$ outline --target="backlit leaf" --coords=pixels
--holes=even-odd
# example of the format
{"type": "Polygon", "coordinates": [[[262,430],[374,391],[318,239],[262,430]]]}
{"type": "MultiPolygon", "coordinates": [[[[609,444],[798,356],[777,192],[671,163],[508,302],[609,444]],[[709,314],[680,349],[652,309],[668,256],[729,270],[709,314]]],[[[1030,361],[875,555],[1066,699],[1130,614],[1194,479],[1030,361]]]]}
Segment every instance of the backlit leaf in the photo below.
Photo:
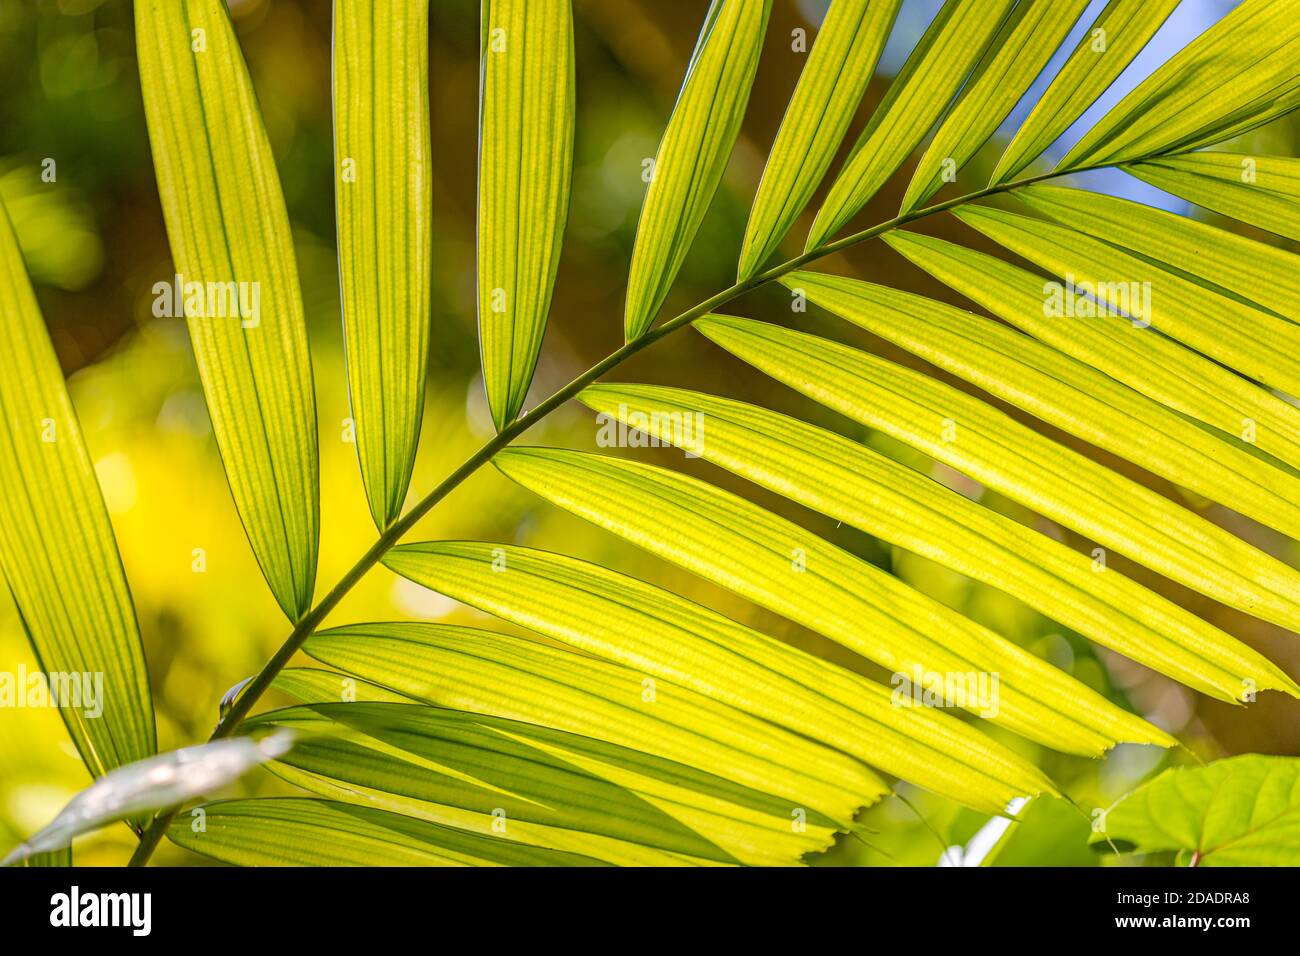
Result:
{"type": "Polygon", "coordinates": [[[625,334],[628,341],[638,338],[649,328],[668,293],[718,187],[740,129],[756,70],[772,0],[712,0],[683,84],[650,172],[650,183],[642,207],[630,268],[625,313],[625,334]]]}
{"type": "Polygon", "coordinates": [[[989,185],[996,185],[1010,180],[1057,140],[1118,77],[1147,44],[1181,0],[1110,0],[1041,97],[1000,158],[989,185]]]}
{"type": "Polygon", "coordinates": [[[448,827],[386,811],[329,800],[301,798],[256,798],[222,801],[202,806],[203,829],[195,829],[192,818],[182,817],[172,823],[168,835],[179,846],[230,864],[245,866],[313,866],[336,867],[373,866],[599,866],[599,861],[573,854],[544,849],[448,827]]]}
{"type": "Polygon", "coordinates": [[[1300,241],[1300,159],[1276,156],[1259,156],[1216,152],[1164,157],[1122,167],[1130,174],[1193,203],[1296,241],[1300,241]]]}
{"type": "Polygon", "coordinates": [[[362,475],[373,519],[382,530],[399,515],[406,495],[419,436],[429,341],[432,171],[428,97],[428,2],[421,0],[393,4],[382,0],[338,0],[334,6],[334,115],[339,262],[349,390],[362,475]]]}
{"type": "Polygon", "coordinates": [[[251,82],[223,0],[140,0],[135,6],[137,44],[142,90],[158,186],[178,277],[154,286],[179,316],[183,305],[213,427],[234,500],[258,561],[279,604],[296,621],[310,605],[315,577],[319,526],[317,434],[312,378],[295,256],[283,196],[251,82]]]}
{"type": "Polygon", "coordinates": [[[811,250],[822,245],[860,211],[921,142],[959,90],[991,42],[1015,0],[982,0],[978,3],[946,0],[877,108],[833,184],[813,224],[805,248],[811,250]]]}
{"type": "MultiPolygon", "coordinates": [[[[0,350],[0,433],[5,451],[0,458],[0,566],[41,669],[65,680],[45,686],[62,700],[59,712],[87,768],[95,776],[154,753],[156,744],[150,685],[135,612],[108,515],[66,386],[30,283],[8,215],[0,205],[0,311],[5,321],[5,345],[0,350]]],[[[11,707],[14,693],[28,695],[29,686],[16,686],[15,674],[3,674],[11,707]]]]}
{"type": "Polygon", "coordinates": [[[996,130],[1050,60],[1090,0],[1041,0],[1036,3],[1020,3],[1008,18],[984,62],[977,69],[949,115],[944,120],[919,163],[906,191],[900,211],[905,214],[923,203],[955,175],[996,130]]]}
{"type": "MultiPolygon", "coordinates": [[[[1231,606],[1294,629],[1300,624],[1300,573],[1155,492],[1030,429],[977,398],[911,369],[818,337],[730,316],[711,316],[696,325],[708,337],[766,373],[864,425],[878,429],[1104,546],[1119,551],[1175,580],[1231,606]]],[[[1257,656],[1246,657],[1225,647],[1203,647],[1202,655],[1218,654],[1226,671],[1254,679],[1256,689],[1273,688],[1300,695],[1300,689],[1277,667],[1257,656]]]]}
{"type": "MultiPolygon", "coordinates": [[[[696,691],[973,806],[999,813],[1016,795],[1052,789],[1039,771],[974,729],[933,708],[896,706],[887,690],[842,668],[776,641],[665,590],[572,558],[514,547],[466,542],[433,542],[396,548],[386,563],[404,576],[565,644],[696,691]],[[502,588],[502,554],[510,589],[502,588]]],[[[528,462],[505,462],[506,468],[530,487],[540,486],[523,472],[528,462]]],[[[857,787],[874,794],[872,778],[857,787]]],[[[825,774],[829,765],[822,760],[818,772],[825,774]]]]}
{"type": "Polygon", "coordinates": [[[798,216],[803,212],[830,165],[866,89],[902,0],[835,0],[827,12],[772,147],[750,215],[740,259],[739,278],[743,281],[755,274],[781,242],[798,216]]]}
{"type": "Polygon", "coordinates": [[[478,216],[478,311],[484,378],[493,419],[499,430],[514,419],[523,406],[542,345],[568,212],[572,174],[575,90],[571,0],[483,0],[482,21],[478,216]]]}
{"type": "Polygon", "coordinates": [[[1058,169],[1111,164],[1167,152],[1185,152],[1231,138],[1282,115],[1300,105],[1300,60],[1297,56],[1300,22],[1290,5],[1267,0],[1245,0],[1161,66],[1117,104],[1059,161],[1058,169]]]}
{"type": "Polygon", "coordinates": [[[1250,436],[1259,448],[1300,469],[1300,409],[1169,338],[1142,334],[1126,317],[1105,314],[1068,321],[1045,314],[1046,287],[1042,277],[983,253],[917,233],[897,231],[885,239],[896,251],[990,312],[1044,342],[1169,407],[1217,429],[1220,438],[1250,436]]]}
{"type": "Polygon", "coordinates": [[[757,603],[817,631],[900,675],[950,674],[997,675],[996,695],[969,694],[959,706],[1044,744],[1069,752],[1097,755],[1119,741],[1148,742],[1167,739],[1153,728],[1112,706],[1054,667],[888,574],[800,527],[730,493],[677,473],[629,461],[567,451],[515,448],[499,454],[495,462],[508,476],[559,505],[757,603]]]}
{"type": "MultiPolygon", "coordinates": [[[[1253,659],[1255,652],[1180,607],[1113,571],[1098,575],[1090,559],[1052,539],[980,505],[872,449],[835,434],[761,408],[703,393],[641,385],[599,385],[585,389],[581,399],[595,410],[625,419],[668,443],[675,440],[670,423],[682,415],[703,414],[707,439],[696,446],[701,456],[796,501],[1018,597],[1044,614],[1110,648],[1221,699],[1239,700],[1246,689],[1241,672],[1228,671],[1198,655],[1200,646],[1222,646],[1253,659]]],[[[1150,733],[1152,740],[1171,745],[1173,740],[1150,733]]]]}
{"type": "Polygon", "coordinates": [[[1122,849],[1135,848],[1140,852],[1177,851],[1181,863],[1202,866],[1300,866],[1300,759],[1249,754],[1220,760],[1205,766],[1172,768],[1136,789],[1104,813],[1104,831],[1093,835],[1094,844],[1109,839],[1122,849]]]}

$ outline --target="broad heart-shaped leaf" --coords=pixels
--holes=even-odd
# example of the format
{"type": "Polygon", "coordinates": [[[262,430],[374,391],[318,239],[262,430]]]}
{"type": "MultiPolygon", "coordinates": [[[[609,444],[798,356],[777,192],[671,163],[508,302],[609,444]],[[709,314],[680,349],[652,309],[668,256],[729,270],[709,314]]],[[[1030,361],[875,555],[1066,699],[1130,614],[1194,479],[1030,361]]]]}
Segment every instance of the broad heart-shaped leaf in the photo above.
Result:
{"type": "Polygon", "coordinates": [[[1291,5],[1267,0],[1246,0],[1170,59],[1113,107],[1062,159],[1057,169],[1112,164],[1164,152],[1184,152],[1231,138],[1282,115],[1300,105],[1300,59],[1297,55],[1300,21],[1291,5]]]}
{"type": "Polygon", "coordinates": [[[1212,291],[1225,292],[1295,322],[1300,322],[1300,255],[1185,217],[1131,201],[1084,190],[1039,184],[1024,188],[1015,194],[1026,204],[1066,226],[1131,251],[1171,269],[1212,291]]]}
{"type": "Polygon", "coordinates": [[[653,163],[650,183],[642,207],[630,268],[625,311],[625,336],[630,342],[648,330],[674,281],[723,176],[746,109],[771,8],[771,0],[712,0],[676,103],[653,163]]]}
{"type": "Polygon", "coordinates": [[[524,845],[517,842],[456,829],[378,809],[329,800],[306,798],[254,798],[214,802],[202,806],[202,828],[195,825],[198,816],[181,816],[169,828],[168,837],[179,846],[223,862],[243,866],[315,866],[332,867],[391,866],[599,866],[601,861],[575,854],[524,845]]]}
{"type": "MultiPolygon", "coordinates": [[[[798,502],[1014,595],[1053,619],[1102,644],[1222,700],[1238,700],[1246,689],[1244,672],[1224,670],[1220,663],[1200,657],[1200,646],[1222,646],[1247,659],[1255,659],[1255,653],[1225,633],[1116,572],[1097,574],[1090,559],[1054,540],[997,513],[871,449],[823,429],[750,405],[702,393],[644,385],[597,385],[584,391],[579,398],[599,413],[617,417],[667,443],[676,441],[672,424],[688,415],[702,416],[706,439],[695,444],[698,455],[798,502]]],[[[1169,745],[1175,742],[1150,730],[1148,739],[1169,745]]]]}
{"type": "Polygon", "coordinates": [[[1300,241],[1300,158],[1214,152],[1165,157],[1124,166],[1125,172],[1193,203],[1296,241],[1300,241]]]}
{"type": "Polygon", "coordinates": [[[1212,427],[1221,438],[1249,436],[1260,449],[1300,469],[1300,410],[1277,396],[1167,337],[1145,334],[1124,317],[1104,314],[1067,321],[1045,314],[1044,301],[1054,283],[1044,284],[1043,277],[985,254],[918,233],[894,231],[884,241],[915,264],[1003,320],[1176,411],[1212,427]]]}
{"type": "Polygon", "coordinates": [[[781,242],[798,216],[803,212],[830,165],[870,81],[902,0],[834,0],[827,12],[772,147],[750,215],[740,257],[739,278],[742,282],[755,274],[781,242]]]}
{"type": "Polygon", "coordinates": [[[968,312],[919,296],[871,283],[801,271],[781,280],[820,306],[1076,436],[1300,540],[1300,477],[1217,437],[1196,424],[1092,368],[1026,336],[968,312]]]}
{"type": "Polygon", "coordinates": [[[984,0],[978,3],[946,0],[870,119],[830,189],[810,231],[805,248],[811,250],[822,245],[859,212],[919,144],[959,90],[991,42],[1015,0],[984,0]]]}
{"type": "Polygon", "coordinates": [[[394,4],[380,0],[339,0],[334,7],[334,116],[339,263],[349,391],[361,471],[372,516],[381,530],[399,516],[408,487],[420,432],[429,342],[432,194],[428,67],[428,0],[394,4]]]}
{"type": "Polygon", "coordinates": [[[1040,98],[1002,155],[990,180],[990,186],[1006,182],[1028,166],[1061,136],[1114,81],[1145,46],[1181,0],[1111,0],[1080,41],[1069,59],[1040,98]]]}
{"type": "Polygon", "coordinates": [[[896,687],[905,678],[919,685],[935,675],[967,675],[973,689],[978,681],[997,681],[996,692],[949,695],[958,706],[1044,744],[1065,751],[1097,756],[1115,743],[1167,741],[1167,737],[1134,716],[1117,709],[1067,675],[1005,639],[806,530],[736,496],[675,472],[602,456],[545,449],[512,449],[495,460],[505,474],[555,503],[827,637],[893,671],[896,687]]]}
{"type": "Polygon", "coordinates": [[[1053,789],[1040,771],[985,735],[935,708],[900,706],[882,686],[771,638],[669,592],[586,562],[524,548],[469,542],[433,542],[395,548],[385,563],[404,576],[564,644],[702,694],[824,744],[967,805],[1000,814],[1013,797],[1053,789]]]}
{"type": "Polygon", "coordinates": [[[1058,288],[1058,302],[1045,302],[1045,308],[1062,308],[1064,318],[1087,308],[1074,304],[1090,292],[1111,311],[1132,317],[1138,323],[1178,340],[1234,370],[1300,398],[1300,326],[1235,298],[1206,288],[1175,271],[1158,266],[1144,255],[1138,255],[1056,224],[987,207],[968,206],[953,214],[1010,250],[1065,280],[1058,288]]]}
{"type": "Polygon", "coordinates": [[[1093,836],[1093,843],[1109,840],[1123,850],[1133,847],[1139,852],[1177,851],[1181,862],[1204,866],[1300,866],[1300,758],[1249,754],[1220,760],[1205,766],[1171,768],[1124,797],[1104,813],[1105,830],[1093,836]]]}
{"type": "Polygon", "coordinates": [[[542,346],[569,208],[574,140],[575,78],[571,0],[483,0],[478,175],[478,311],[483,370],[490,410],[498,430],[506,426],[522,409],[542,346]]]}
{"type": "Polygon", "coordinates": [[[638,670],[539,643],[469,628],[420,623],[373,623],[333,629],[310,637],[303,650],[318,660],[411,698],[441,707],[528,722],[642,751],[755,788],[787,795],[787,806],[814,806],[847,823],[854,811],[889,791],[885,784],[854,760],[735,707],[638,670]]]}
{"type": "MultiPolygon", "coordinates": [[[[854,420],[892,436],[1043,515],[1223,603],[1294,629],[1300,624],[1300,573],[1162,496],[1023,425],[979,399],[921,373],[819,337],[728,316],[710,316],[695,323],[704,334],[755,367],[854,420]]],[[[1202,647],[1202,655],[1219,654],[1228,671],[1255,679],[1253,689],[1275,688],[1299,695],[1300,690],[1280,669],[1259,657],[1245,659],[1222,647],[1202,647]]]]}
{"type": "Polygon", "coordinates": [[[140,78],[158,185],[177,276],[154,286],[154,293],[178,315],[184,309],[214,431],[232,494],[255,554],[277,602],[296,621],[310,605],[315,578],[319,527],[317,432],[311,369],[295,257],[282,192],[251,82],[235,38],[226,4],[220,0],[140,0],[135,6],[140,78]]]}
{"type": "MultiPolygon", "coordinates": [[[[0,205],[0,310],[6,326],[4,347],[0,349],[0,485],[0,572],[10,588],[38,662],[46,672],[67,677],[47,689],[60,696],[60,713],[83,760],[93,777],[154,753],[156,744],[150,685],[135,612],[111,525],[60,367],[44,325],[7,212],[0,205]]],[[[14,687],[14,674],[6,674],[11,707],[14,692],[27,693],[28,686],[14,687]]]]}
{"type": "Polygon", "coordinates": [[[291,732],[279,732],[256,740],[246,737],[218,740],[156,755],[114,769],[77,794],[51,823],[15,849],[0,865],[7,865],[31,854],[56,851],[69,845],[75,837],[144,811],[159,810],[211,792],[231,783],[259,764],[285,754],[293,746],[294,736],[291,732]]]}
{"type": "Polygon", "coordinates": [[[805,853],[827,848],[836,830],[849,827],[848,820],[833,821],[815,807],[801,805],[780,792],[780,778],[761,790],[740,786],[714,774],[580,734],[573,734],[527,723],[412,704],[337,702],[291,708],[258,716],[251,725],[290,728],[310,736],[273,771],[318,794],[341,797],[470,830],[592,856],[624,866],[691,863],[768,865],[795,862],[805,853]]]}
{"type": "Polygon", "coordinates": [[[1002,27],[989,52],[931,141],[907,188],[900,212],[908,213],[930,197],[975,155],[1015,106],[1046,65],[1091,0],[1042,0],[1036,3],[1018,5],[1002,27]]]}

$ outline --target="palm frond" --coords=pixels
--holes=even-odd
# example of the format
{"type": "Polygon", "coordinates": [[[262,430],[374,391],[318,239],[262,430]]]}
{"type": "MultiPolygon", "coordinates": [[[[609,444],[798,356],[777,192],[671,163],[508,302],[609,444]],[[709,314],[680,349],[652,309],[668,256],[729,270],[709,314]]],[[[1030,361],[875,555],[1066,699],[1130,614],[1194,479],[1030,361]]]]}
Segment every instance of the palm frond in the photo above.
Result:
{"type": "Polygon", "coordinates": [[[0,310],[6,321],[6,347],[0,350],[0,430],[6,451],[0,457],[0,566],[39,665],[55,679],[46,686],[86,767],[94,777],[155,753],[156,739],[151,690],[137,620],[109,517],[56,356],[42,318],[7,211],[0,204],[0,310]]]}
{"type": "Polygon", "coordinates": [[[304,317],[291,233],[274,161],[246,67],[223,0],[142,0],[135,8],[142,91],[155,168],[183,306],[211,420],[233,497],[258,562],[279,605],[296,622],[310,606],[314,588],[319,532],[319,478],[315,404],[304,317]]]}
{"type": "Polygon", "coordinates": [[[381,530],[400,515],[411,476],[419,435],[429,346],[432,170],[428,97],[428,0],[394,5],[367,0],[341,0],[336,6],[333,91],[339,262],[349,393],[361,472],[372,516],[381,530]]]}

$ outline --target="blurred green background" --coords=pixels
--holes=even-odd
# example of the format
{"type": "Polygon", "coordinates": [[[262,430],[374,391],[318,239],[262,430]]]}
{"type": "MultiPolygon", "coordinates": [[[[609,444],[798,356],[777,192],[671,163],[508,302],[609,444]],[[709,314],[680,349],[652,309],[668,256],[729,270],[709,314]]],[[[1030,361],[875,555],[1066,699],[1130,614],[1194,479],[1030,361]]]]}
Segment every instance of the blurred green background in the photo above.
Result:
{"type": "MultiPolygon", "coordinates": [[[[173,275],[140,101],[128,0],[0,0],[0,193],[13,219],[102,484],[139,612],[164,749],[201,741],[213,726],[222,693],[257,670],[290,629],[262,582],[228,495],[182,320],[151,317],[151,285],[173,275]],[[48,158],[57,164],[52,184],[39,176],[48,158]],[[193,570],[196,548],[206,552],[206,571],[193,570]]],[[[641,161],[653,155],[708,3],[704,0],[577,0],[578,114],[573,202],[551,321],[532,399],[546,395],[621,344],[623,290],[642,194],[641,161]]],[[[374,540],[352,445],[344,441],[345,391],[334,240],[329,0],[230,0],[262,108],[293,221],[312,350],[321,430],[322,532],[318,595],[374,540]]],[[[491,434],[478,366],[474,295],[474,214],[479,26],[476,0],[434,0],[430,58],[434,151],[433,333],[426,419],[411,495],[421,496],[491,434]]],[[[1300,754],[1300,705],[1269,693],[1247,710],[1212,702],[1084,641],[1012,598],[800,508],[667,448],[626,451],[704,476],[763,503],[1010,637],[1178,735],[1203,757],[1242,752],[1300,754]]],[[[415,536],[512,541],[586,557],[664,585],[798,645],[880,678],[883,672],[843,649],[635,550],[533,498],[486,468],[421,523],[415,536]]],[[[777,0],[748,116],[724,184],[664,311],[672,315],[732,283],[747,208],[804,57],[792,39],[803,29],[810,44],[826,0],[777,0]]],[[[748,370],[699,337],[684,331],[618,369],[618,378],[683,385],[751,400],[860,438],[999,510],[1086,550],[1091,545],[916,453],[896,447],[748,370]]],[[[55,711],[0,709],[0,851],[44,824],[88,780],[55,711]]],[[[966,843],[987,819],[905,786],[905,800],[889,799],[864,816],[873,836],[842,842],[821,863],[934,865],[945,847],[966,843]]],[[[1085,809],[1108,804],[1162,762],[1192,757],[1123,746],[1101,763],[1063,756],[986,728],[1039,760],[1085,809]]],[[[499,626],[488,618],[376,568],[337,609],[329,623],[416,618],[499,626]]],[[[1224,627],[1300,676],[1297,636],[1219,606],[1115,559],[1118,567],[1224,627]]],[[[1089,863],[1084,817],[1069,811],[1040,814],[1017,847],[1014,862],[1089,863]]],[[[733,305],[734,312],[796,324],[922,368],[925,364],[818,311],[790,317],[785,290],[766,288],[733,305]]],[[[825,267],[967,305],[876,242],[827,260],[825,267]]],[[[1234,4],[1220,0],[1188,0],[1119,85],[1133,83],[1234,4]]],[[[1084,449],[1295,564],[1297,545],[1093,449],[1084,449]]],[[[906,0],[899,23],[856,123],[859,128],[935,9],[937,0],[906,0]]],[[[587,410],[571,406],[553,415],[525,441],[594,449],[597,426],[587,410]]],[[[6,592],[0,595],[0,670],[35,667],[6,592]]],[[[79,864],[122,864],[134,840],[122,825],[77,843],[79,864]]],[[[1296,155],[1297,125],[1288,117],[1231,145],[1242,151],[1296,155]]],[[[1088,183],[1181,210],[1182,205],[1116,173],[1091,177],[1088,183]]],[[[984,184],[1005,137],[982,152],[949,188],[963,193],[984,184]]],[[[906,176],[884,189],[860,216],[867,225],[895,215],[906,176]]],[[[990,249],[948,216],[919,223],[922,230],[990,249]]],[[[284,791],[271,775],[257,772],[240,785],[249,792],[284,791]]],[[[158,861],[191,864],[200,859],[165,844],[158,861]]],[[[806,218],[785,249],[799,252],[806,218]]]]}

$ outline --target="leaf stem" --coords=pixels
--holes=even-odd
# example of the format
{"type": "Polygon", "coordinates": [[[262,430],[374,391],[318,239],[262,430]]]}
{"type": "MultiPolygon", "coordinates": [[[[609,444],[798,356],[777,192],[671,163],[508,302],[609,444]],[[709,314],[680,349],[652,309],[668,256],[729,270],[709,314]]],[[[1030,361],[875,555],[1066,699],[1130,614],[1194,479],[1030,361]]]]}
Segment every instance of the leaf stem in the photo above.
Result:
{"type": "MultiPolygon", "coordinates": [[[[1050,172],[989,187],[903,214],[838,240],[822,245],[737,283],[623,345],[511,423],[483,445],[400,518],[385,529],[371,547],[315,606],[299,619],[292,632],[221,717],[209,739],[215,740],[231,736],[245,717],[308,638],[358,581],[423,517],[446,496],[515,439],[609,371],[656,342],[706,314],[809,263],[881,235],[906,224],[967,203],[1052,178],[1085,171],[1087,167],[1050,172]]],[[[145,865],[180,807],[162,810],[144,831],[128,865],[145,865]]]]}

